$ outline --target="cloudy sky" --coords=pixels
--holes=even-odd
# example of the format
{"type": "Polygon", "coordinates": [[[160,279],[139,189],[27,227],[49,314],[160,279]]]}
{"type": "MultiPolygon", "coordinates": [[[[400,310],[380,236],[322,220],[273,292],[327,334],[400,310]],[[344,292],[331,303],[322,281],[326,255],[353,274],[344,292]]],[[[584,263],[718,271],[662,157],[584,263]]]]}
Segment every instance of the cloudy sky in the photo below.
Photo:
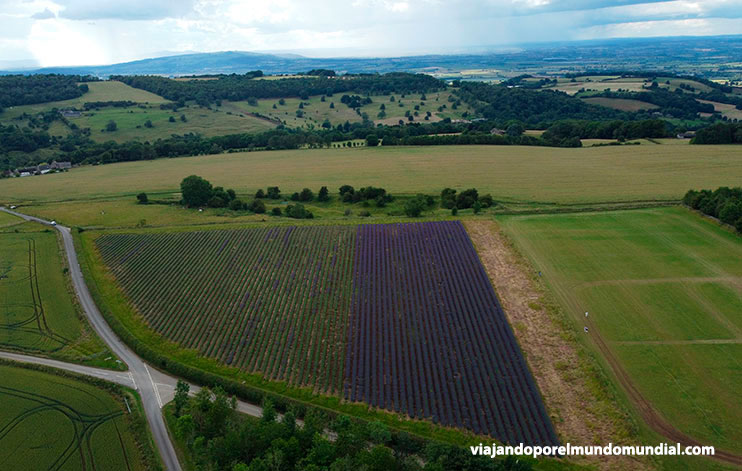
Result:
{"type": "Polygon", "coordinates": [[[742,0],[642,0],[258,0],[0,0],[0,66],[32,64],[43,66],[105,64],[188,51],[208,52],[228,50],[297,52],[311,56],[380,56],[477,51],[520,43],[624,37],[742,34],[742,0]]]}

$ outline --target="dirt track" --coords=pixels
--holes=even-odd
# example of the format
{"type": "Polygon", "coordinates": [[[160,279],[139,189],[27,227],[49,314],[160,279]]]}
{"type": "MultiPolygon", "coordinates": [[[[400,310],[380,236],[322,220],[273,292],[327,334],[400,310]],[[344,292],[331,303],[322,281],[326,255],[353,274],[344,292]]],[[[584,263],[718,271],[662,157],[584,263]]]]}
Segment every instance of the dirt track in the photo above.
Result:
{"type": "MultiPolygon", "coordinates": [[[[590,334],[606,360],[607,360],[622,386],[638,409],[643,419],[651,429],[673,442],[677,442],[684,446],[703,446],[704,444],[686,435],[666,421],[639,392],[632,382],[628,374],[617,360],[591,320],[588,320],[590,334]]],[[[713,459],[738,466],[742,466],[742,456],[716,448],[713,459]]]]}

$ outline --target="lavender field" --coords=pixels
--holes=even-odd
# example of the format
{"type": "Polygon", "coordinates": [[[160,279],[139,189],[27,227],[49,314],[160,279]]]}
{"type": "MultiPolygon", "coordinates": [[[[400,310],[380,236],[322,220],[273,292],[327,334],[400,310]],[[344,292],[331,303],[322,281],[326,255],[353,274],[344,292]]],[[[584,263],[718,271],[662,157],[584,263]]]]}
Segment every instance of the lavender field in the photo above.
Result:
{"type": "Polygon", "coordinates": [[[459,222],[428,222],[422,223],[329,227],[313,226],[148,234],[108,234],[96,238],[97,249],[135,307],[153,329],[172,340],[231,366],[327,394],[452,427],[464,428],[511,443],[554,444],[557,440],[532,377],[492,287],[465,230],[459,222]]]}

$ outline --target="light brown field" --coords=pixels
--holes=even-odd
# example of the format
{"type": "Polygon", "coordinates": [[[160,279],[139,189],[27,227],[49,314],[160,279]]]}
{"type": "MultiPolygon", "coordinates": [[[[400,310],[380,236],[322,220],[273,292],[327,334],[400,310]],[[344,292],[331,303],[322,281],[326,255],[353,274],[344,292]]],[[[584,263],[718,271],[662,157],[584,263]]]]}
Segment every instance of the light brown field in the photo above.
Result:
{"type": "Polygon", "coordinates": [[[641,110],[655,109],[660,107],[656,105],[637,100],[616,98],[595,97],[582,98],[587,103],[611,108],[616,110],[633,112],[641,110]]]}
{"type": "Polygon", "coordinates": [[[203,176],[216,185],[234,188],[238,193],[249,194],[269,185],[278,185],[285,191],[297,191],[304,187],[318,188],[326,184],[333,192],[344,183],[355,186],[380,185],[395,194],[438,193],[445,187],[464,189],[474,187],[483,193],[491,193],[495,199],[510,201],[577,203],[650,200],[678,200],[690,189],[739,185],[742,180],[742,146],[683,146],[642,145],[638,146],[613,146],[573,149],[517,146],[453,146],[356,148],[253,152],[123,163],[78,168],[65,173],[0,180],[0,202],[48,201],[134,195],[142,191],[153,193],[175,193],[184,177],[194,174],[203,176]]]}

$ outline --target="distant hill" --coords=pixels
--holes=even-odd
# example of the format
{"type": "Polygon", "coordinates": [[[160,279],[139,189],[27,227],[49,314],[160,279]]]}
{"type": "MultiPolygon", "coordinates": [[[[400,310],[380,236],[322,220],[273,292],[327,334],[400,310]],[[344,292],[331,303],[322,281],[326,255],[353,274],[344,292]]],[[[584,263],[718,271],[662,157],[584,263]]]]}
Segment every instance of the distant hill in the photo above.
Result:
{"type": "MultiPolygon", "coordinates": [[[[22,73],[90,74],[102,77],[113,75],[159,75],[170,76],[243,73],[254,70],[261,70],[267,74],[289,74],[303,72],[313,69],[333,69],[340,73],[381,73],[401,71],[434,73],[446,78],[468,80],[499,80],[509,78],[519,73],[560,74],[590,70],[654,70],[696,75],[707,78],[742,77],[742,35],[731,36],[619,39],[522,45],[508,50],[481,54],[435,55],[377,58],[311,58],[294,54],[271,54],[236,51],[180,54],[102,66],[61,67],[24,70],[22,73]]],[[[21,73],[17,70],[0,74],[21,73]]]]}

